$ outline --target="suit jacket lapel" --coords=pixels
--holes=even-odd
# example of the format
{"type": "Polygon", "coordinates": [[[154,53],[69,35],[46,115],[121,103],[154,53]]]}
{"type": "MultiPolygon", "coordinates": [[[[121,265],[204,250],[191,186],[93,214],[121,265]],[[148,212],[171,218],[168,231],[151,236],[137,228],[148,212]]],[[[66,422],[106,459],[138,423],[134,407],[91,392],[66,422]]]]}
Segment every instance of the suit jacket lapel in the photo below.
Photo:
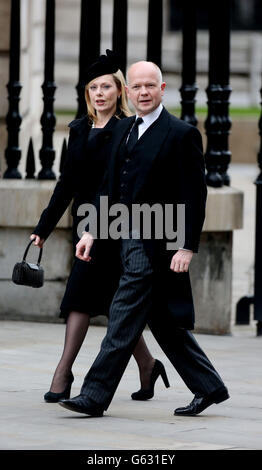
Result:
{"type": "Polygon", "coordinates": [[[169,116],[168,112],[164,108],[159,117],[144,133],[139,140],[139,153],[138,158],[140,159],[139,172],[137,176],[136,185],[134,189],[133,197],[134,199],[143,186],[145,182],[146,177],[152,166],[154,160],[158,154],[162,145],[164,142],[168,133],[170,124],[169,116]]]}

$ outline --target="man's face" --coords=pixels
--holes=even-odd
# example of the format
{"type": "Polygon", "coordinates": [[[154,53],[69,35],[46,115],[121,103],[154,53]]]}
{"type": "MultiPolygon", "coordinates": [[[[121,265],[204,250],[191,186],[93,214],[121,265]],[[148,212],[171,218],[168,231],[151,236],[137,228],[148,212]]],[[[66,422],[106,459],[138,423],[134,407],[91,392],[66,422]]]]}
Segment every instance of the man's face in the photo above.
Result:
{"type": "Polygon", "coordinates": [[[165,83],[161,83],[159,74],[156,68],[153,64],[142,62],[134,65],[130,67],[128,75],[128,85],[126,88],[128,97],[134,106],[138,115],[143,116],[152,112],[158,107],[161,102],[165,87],[165,83]]]}

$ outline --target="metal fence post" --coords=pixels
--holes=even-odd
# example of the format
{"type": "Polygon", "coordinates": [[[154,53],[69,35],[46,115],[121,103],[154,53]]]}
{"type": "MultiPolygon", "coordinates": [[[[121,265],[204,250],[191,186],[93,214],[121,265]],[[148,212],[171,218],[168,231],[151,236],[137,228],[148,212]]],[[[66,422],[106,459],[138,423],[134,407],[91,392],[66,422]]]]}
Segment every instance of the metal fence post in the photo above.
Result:
{"type": "Polygon", "coordinates": [[[21,150],[19,146],[19,135],[22,119],[19,113],[19,108],[20,94],[22,87],[19,81],[20,69],[20,0],[12,0],[11,5],[10,43],[9,79],[7,86],[8,92],[9,107],[6,119],[8,138],[7,148],[5,150],[5,156],[7,164],[7,168],[2,178],[11,179],[21,179],[22,177],[17,168],[21,157],[21,150]]]}

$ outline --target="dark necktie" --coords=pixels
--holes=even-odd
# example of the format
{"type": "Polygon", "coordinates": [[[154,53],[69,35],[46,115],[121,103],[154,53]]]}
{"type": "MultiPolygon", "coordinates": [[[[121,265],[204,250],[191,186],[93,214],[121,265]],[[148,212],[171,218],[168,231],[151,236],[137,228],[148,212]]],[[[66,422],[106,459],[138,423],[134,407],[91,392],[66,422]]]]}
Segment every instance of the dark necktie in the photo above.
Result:
{"type": "Polygon", "coordinates": [[[138,117],[134,123],[132,128],[126,145],[129,152],[132,150],[138,139],[138,127],[143,121],[144,120],[140,117],[138,117]]]}

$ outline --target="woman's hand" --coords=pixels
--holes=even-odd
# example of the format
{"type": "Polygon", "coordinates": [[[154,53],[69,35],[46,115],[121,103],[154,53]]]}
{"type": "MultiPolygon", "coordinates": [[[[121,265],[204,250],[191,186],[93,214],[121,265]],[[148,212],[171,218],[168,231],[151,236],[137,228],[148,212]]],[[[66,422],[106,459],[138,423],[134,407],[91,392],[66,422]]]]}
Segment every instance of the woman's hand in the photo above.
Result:
{"type": "Polygon", "coordinates": [[[93,236],[88,232],[84,232],[83,236],[77,244],[76,247],[76,257],[84,261],[89,261],[92,259],[89,255],[91,248],[93,244],[94,240],[93,236]]]}
{"type": "Polygon", "coordinates": [[[30,238],[31,240],[35,240],[33,244],[39,247],[40,248],[42,248],[45,240],[40,238],[39,236],[35,234],[31,234],[30,238]]]}

